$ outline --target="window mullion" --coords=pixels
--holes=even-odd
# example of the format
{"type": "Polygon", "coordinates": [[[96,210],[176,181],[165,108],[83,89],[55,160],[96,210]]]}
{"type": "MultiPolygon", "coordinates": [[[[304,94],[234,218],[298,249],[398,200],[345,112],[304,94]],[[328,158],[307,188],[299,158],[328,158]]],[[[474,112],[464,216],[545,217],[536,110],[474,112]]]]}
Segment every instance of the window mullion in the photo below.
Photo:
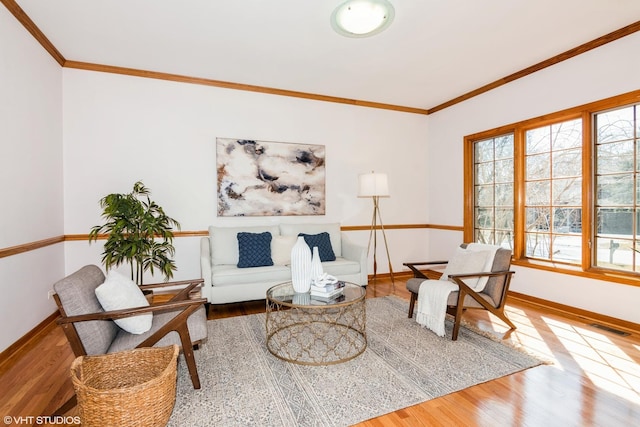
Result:
{"type": "Polygon", "coordinates": [[[514,134],[514,259],[523,259],[525,254],[524,250],[525,246],[525,208],[525,145],[524,130],[518,129],[514,134]]]}
{"type": "Polygon", "coordinates": [[[595,199],[593,195],[595,194],[595,157],[593,153],[595,142],[595,134],[592,114],[585,111],[582,115],[583,130],[582,141],[583,145],[582,150],[583,154],[582,163],[583,177],[582,200],[582,213],[581,217],[582,227],[582,267],[584,271],[594,266],[593,256],[595,249],[595,228],[593,220],[595,217],[595,199]]]}

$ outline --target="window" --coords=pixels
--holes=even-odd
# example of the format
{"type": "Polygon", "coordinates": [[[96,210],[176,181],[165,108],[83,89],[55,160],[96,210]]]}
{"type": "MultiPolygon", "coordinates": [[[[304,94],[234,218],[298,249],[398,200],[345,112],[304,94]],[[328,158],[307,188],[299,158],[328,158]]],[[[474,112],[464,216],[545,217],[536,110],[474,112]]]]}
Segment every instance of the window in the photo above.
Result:
{"type": "Polygon", "coordinates": [[[596,215],[595,246],[595,264],[600,267],[630,271],[640,271],[640,259],[638,252],[640,248],[640,185],[638,181],[640,172],[640,123],[637,117],[640,109],[637,105],[594,114],[595,152],[595,184],[596,192],[595,203],[596,215]]]}
{"type": "Polygon", "coordinates": [[[581,163],[582,149],[582,121],[578,119],[534,128],[525,132],[525,221],[526,257],[574,263],[580,263],[582,255],[581,217],[582,195],[582,167],[581,163]]]}
{"type": "Polygon", "coordinates": [[[640,286],[640,159],[640,90],[630,93],[465,137],[465,217],[464,240],[493,244],[512,249],[515,264],[547,269],[632,284],[640,286]]]}
{"type": "Polygon", "coordinates": [[[506,248],[513,249],[514,188],[513,133],[501,136],[478,141],[474,145],[474,175],[475,225],[474,240],[478,242],[498,245],[506,248]]]}

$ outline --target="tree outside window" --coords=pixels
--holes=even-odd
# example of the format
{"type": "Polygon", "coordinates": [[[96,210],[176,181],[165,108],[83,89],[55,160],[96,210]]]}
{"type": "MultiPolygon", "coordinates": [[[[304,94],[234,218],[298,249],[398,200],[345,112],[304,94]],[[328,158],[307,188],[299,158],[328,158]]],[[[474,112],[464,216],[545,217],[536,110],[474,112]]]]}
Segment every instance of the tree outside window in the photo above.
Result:
{"type": "Polygon", "coordinates": [[[581,222],[582,206],[582,120],[576,119],[527,130],[525,135],[525,253],[527,257],[572,263],[581,263],[582,249],[582,226],[581,222]]]}
{"type": "Polygon", "coordinates": [[[640,201],[638,177],[640,170],[640,158],[638,146],[640,135],[640,124],[638,120],[638,106],[629,106],[622,108],[594,114],[595,148],[596,156],[595,179],[596,196],[595,265],[606,268],[630,271],[640,271],[640,260],[638,256],[640,249],[640,201]]]}
{"type": "Polygon", "coordinates": [[[553,268],[586,275],[636,285],[640,284],[640,177],[640,90],[614,97],[465,137],[465,239],[512,248],[515,260],[534,268],[553,268]]]}

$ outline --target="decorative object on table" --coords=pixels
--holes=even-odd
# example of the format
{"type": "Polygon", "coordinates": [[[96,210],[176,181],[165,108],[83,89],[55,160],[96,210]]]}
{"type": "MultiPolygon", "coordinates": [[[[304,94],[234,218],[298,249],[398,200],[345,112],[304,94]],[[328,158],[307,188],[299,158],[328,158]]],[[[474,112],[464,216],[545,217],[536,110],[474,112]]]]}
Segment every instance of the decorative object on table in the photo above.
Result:
{"type": "Polygon", "coordinates": [[[311,272],[311,284],[315,284],[322,279],[323,273],[323,269],[321,263],[318,246],[314,246],[312,251],[311,272]]]}
{"type": "Polygon", "coordinates": [[[310,298],[315,299],[322,301],[331,301],[337,298],[342,295],[343,295],[343,289],[335,289],[335,290],[328,292],[321,292],[312,290],[310,293],[310,298]]]}
{"type": "Polygon", "coordinates": [[[387,174],[381,173],[377,173],[373,172],[359,175],[359,188],[358,197],[371,197],[373,201],[373,212],[368,245],[367,250],[368,255],[373,240],[373,279],[375,284],[377,273],[377,238],[378,220],[379,226],[382,232],[388,263],[389,272],[393,287],[395,288],[395,281],[389,251],[387,240],[379,208],[379,199],[382,197],[390,197],[389,192],[387,174]]]}
{"type": "Polygon", "coordinates": [[[217,138],[216,144],[218,216],[277,216],[300,215],[325,215],[325,147],[321,145],[313,145],[238,139],[217,138]]]}
{"type": "Polygon", "coordinates": [[[334,276],[330,275],[327,273],[323,273],[313,282],[312,283],[312,287],[324,288],[324,287],[338,283],[338,279],[334,276]]]}
{"type": "Polygon", "coordinates": [[[299,236],[291,252],[291,270],[292,282],[295,292],[302,293],[308,292],[310,290],[311,282],[311,251],[309,247],[306,243],[303,236],[299,236]]]}
{"type": "Polygon", "coordinates": [[[177,267],[173,258],[175,251],[173,244],[173,228],[180,229],[180,224],[174,219],[168,216],[158,204],[150,199],[150,190],[139,180],[134,184],[132,192],[127,194],[112,193],[106,196],[100,200],[100,205],[103,210],[102,217],[107,221],[102,225],[93,226],[89,234],[89,242],[97,241],[103,234],[107,234],[102,260],[106,270],[124,263],[129,263],[131,271],[131,278],[139,285],[143,285],[143,273],[148,270],[153,274],[156,268],[161,272],[166,280],[172,278],[177,267]]]}
{"type": "Polygon", "coordinates": [[[310,289],[310,293],[312,298],[319,299],[324,301],[328,301],[333,299],[343,294],[343,291],[345,286],[345,282],[339,281],[333,277],[325,274],[321,281],[317,284],[312,284],[310,289]]]}
{"type": "Polygon", "coordinates": [[[169,420],[175,403],[176,389],[178,345],[156,348],[143,348],[96,356],[81,356],[75,359],[71,366],[71,378],[77,397],[82,426],[88,427],[117,426],[166,426],[169,420]]]}

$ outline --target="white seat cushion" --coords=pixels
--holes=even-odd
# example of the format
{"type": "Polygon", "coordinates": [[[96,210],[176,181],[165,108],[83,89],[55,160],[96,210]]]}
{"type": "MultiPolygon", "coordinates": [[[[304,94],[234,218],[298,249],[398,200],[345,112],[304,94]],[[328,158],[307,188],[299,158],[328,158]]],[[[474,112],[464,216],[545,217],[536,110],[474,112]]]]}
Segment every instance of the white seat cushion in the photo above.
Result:
{"type": "Polygon", "coordinates": [[[238,284],[252,283],[261,282],[265,283],[274,282],[284,282],[291,279],[291,274],[290,267],[276,265],[272,266],[245,268],[239,268],[235,265],[220,265],[213,268],[212,275],[212,279],[216,286],[222,286],[238,284]]]}
{"type": "MultiPolygon", "coordinates": [[[[130,334],[121,329],[109,348],[108,353],[127,350],[135,347],[152,335],[163,326],[179,314],[182,310],[172,311],[159,313],[154,316],[152,327],[148,332],[140,335],[136,335],[130,334]]],[[[204,340],[207,336],[207,325],[206,311],[203,304],[188,318],[187,325],[191,341],[196,342],[204,340]]],[[[178,332],[172,331],[159,340],[153,347],[160,347],[174,344],[182,346],[178,332]]]]}

